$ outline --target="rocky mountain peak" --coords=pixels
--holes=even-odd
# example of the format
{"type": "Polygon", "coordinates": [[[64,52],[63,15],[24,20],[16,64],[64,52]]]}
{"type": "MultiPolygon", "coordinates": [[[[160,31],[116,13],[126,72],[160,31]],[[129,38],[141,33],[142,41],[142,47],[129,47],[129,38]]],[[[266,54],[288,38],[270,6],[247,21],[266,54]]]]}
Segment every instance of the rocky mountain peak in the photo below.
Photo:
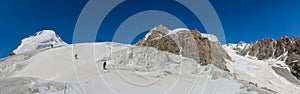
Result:
{"type": "Polygon", "coordinates": [[[160,25],[152,29],[154,32],[154,30],[157,31],[161,32],[165,34],[169,33],[170,31],[168,28],[160,24],[160,25]]]}
{"type": "Polygon", "coordinates": [[[36,33],[32,36],[30,36],[24,39],[20,42],[18,47],[14,50],[13,51],[10,55],[15,55],[24,53],[36,50],[50,48],[58,47],[68,45],[52,30],[43,30],[36,33]]]}
{"type": "Polygon", "coordinates": [[[184,28],[180,28],[172,30],[170,30],[164,26],[162,25],[158,25],[160,26],[156,27],[146,34],[146,36],[137,43],[134,45],[138,46],[142,46],[153,47],[159,50],[163,51],[167,51],[178,55],[181,54],[182,56],[194,59],[200,64],[205,65],[209,64],[213,64],[218,67],[224,70],[228,70],[227,69],[225,65],[225,59],[231,59],[227,53],[222,47],[216,36],[208,34],[201,34],[200,31],[196,30],[191,30],[184,28]]]}

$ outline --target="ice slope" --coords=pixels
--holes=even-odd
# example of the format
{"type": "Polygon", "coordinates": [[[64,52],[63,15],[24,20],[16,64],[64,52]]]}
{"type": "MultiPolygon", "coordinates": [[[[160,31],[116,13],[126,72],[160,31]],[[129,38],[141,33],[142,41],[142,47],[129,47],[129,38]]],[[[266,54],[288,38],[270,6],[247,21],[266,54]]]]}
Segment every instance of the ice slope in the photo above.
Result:
{"type": "Polygon", "coordinates": [[[286,94],[300,94],[300,85],[298,80],[291,75],[288,75],[291,73],[287,72],[284,72],[284,70],[288,70],[288,68],[283,62],[279,61],[271,60],[263,61],[252,59],[238,55],[235,50],[233,50],[231,46],[225,46],[226,45],[223,46],[230,56],[232,57],[233,61],[228,61],[227,66],[236,76],[238,80],[239,79],[252,84],[260,88],[267,89],[265,90],[273,91],[273,93],[286,94]]]}
{"type": "MultiPolygon", "coordinates": [[[[22,70],[26,65],[27,67],[27,64],[31,62],[31,58],[37,54],[47,50],[48,49],[39,49],[41,50],[36,50],[28,52],[21,54],[9,56],[0,60],[0,78],[10,77],[12,75],[17,71],[18,71],[22,70]]],[[[54,47],[53,49],[55,49],[54,47]]]]}
{"type": "Polygon", "coordinates": [[[63,46],[67,45],[54,31],[50,30],[45,30],[35,33],[35,35],[29,37],[22,40],[19,45],[12,53],[13,54],[19,54],[28,52],[33,51],[40,49],[51,48],[63,46]]]}
{"type": "MultiPolygon", "coordinates": [[[[75,44],[45,51],[38,54],[29,59],[31,61],[23,69],[15,72],[12,77],[32,77],[41,79],[74,84],[74,87],[79,88],[77,93],[82,94],[163,94],[167,93],[172,94],[230,94],[242,93],[242,94],[263,92],[263,90],[256,89],[238,80],[230,73],[221,70],[213,65],[203,66],[198,65],[195,60],[183,57],[166,52],[159,51],[153,48],[143,47],[136,47],[134,46],[116,43],[87,43],[83,44],[75,44]],[[108,65],[108,70],[102,70],[102,61],[107,61],[108,65]],[[77,53],[78,59],[73,56],[77,53]],[[249,88],[253,88],[250,91],[249,88]]],[[[74,94],[74,92],[66,92],[69,94],[74,94]]]]}

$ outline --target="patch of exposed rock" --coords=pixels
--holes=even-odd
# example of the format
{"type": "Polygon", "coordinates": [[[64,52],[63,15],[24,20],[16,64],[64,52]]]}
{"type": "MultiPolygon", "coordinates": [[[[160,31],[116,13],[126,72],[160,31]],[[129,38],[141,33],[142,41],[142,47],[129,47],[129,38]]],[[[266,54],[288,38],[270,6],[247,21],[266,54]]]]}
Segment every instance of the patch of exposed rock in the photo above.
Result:
{"type": "Polygon", "coordinates": [[[149,32],[144,38],[138,41],[135,45],[138,46],[142,46],[153,47],[157,49],[162,51],[166,51],[179,55],[181,54],[182,56],[194,59],[200,64],[205,65],[209,64],[213,64],[218,67],[224,70],[228,70],[225,65],[225,59],[227,59],[231,60],[231,59],[227,53],[222,47],[220,43],[214,35],[202,34],[197,30],[190,30],[182,28],[177,29],[173,30],[172,31],[165,27],[161,25],[157,26],[159,27],[156,27],[149,32]]]}

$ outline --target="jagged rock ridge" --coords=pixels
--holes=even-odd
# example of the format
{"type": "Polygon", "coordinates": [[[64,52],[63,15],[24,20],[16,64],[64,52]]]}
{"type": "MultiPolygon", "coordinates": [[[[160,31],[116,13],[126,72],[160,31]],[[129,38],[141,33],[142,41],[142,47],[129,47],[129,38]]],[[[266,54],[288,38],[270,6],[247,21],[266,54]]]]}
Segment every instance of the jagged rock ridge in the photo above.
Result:
{"type": "Polygon", "coordinates": [[[285,62],[289,67],[291,69],[291,73],[297,77],[299,80],[300,78],[300,39],[297,37],[289,37],[286,36],[282,37],[277,40],[271,39],[273,38],[267,38],[259,40],[258,41],[247,44],[241,48],[241,49],[238,53],[244,56],[248,56],[257,58],[258,60],[273,59],[279,60],[281,61],[285,61],[285,62]]]}

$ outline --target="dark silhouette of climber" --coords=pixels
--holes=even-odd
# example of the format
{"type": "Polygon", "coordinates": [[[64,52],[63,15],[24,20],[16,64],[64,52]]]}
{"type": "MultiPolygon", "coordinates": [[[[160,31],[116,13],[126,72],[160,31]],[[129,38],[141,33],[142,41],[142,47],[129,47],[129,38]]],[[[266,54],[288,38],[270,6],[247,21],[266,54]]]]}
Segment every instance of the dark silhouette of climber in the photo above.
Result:
{"type": "Polygon", "coordinates": [[[74,57],[76,58],[74,59],[78,59],[78,55],[76,53],[74,57]]]}
{"type": "Polygon", "coordinates": [[[103,69],[106,70],[106,61],[104,61],[103,64],[103,69]]]}

